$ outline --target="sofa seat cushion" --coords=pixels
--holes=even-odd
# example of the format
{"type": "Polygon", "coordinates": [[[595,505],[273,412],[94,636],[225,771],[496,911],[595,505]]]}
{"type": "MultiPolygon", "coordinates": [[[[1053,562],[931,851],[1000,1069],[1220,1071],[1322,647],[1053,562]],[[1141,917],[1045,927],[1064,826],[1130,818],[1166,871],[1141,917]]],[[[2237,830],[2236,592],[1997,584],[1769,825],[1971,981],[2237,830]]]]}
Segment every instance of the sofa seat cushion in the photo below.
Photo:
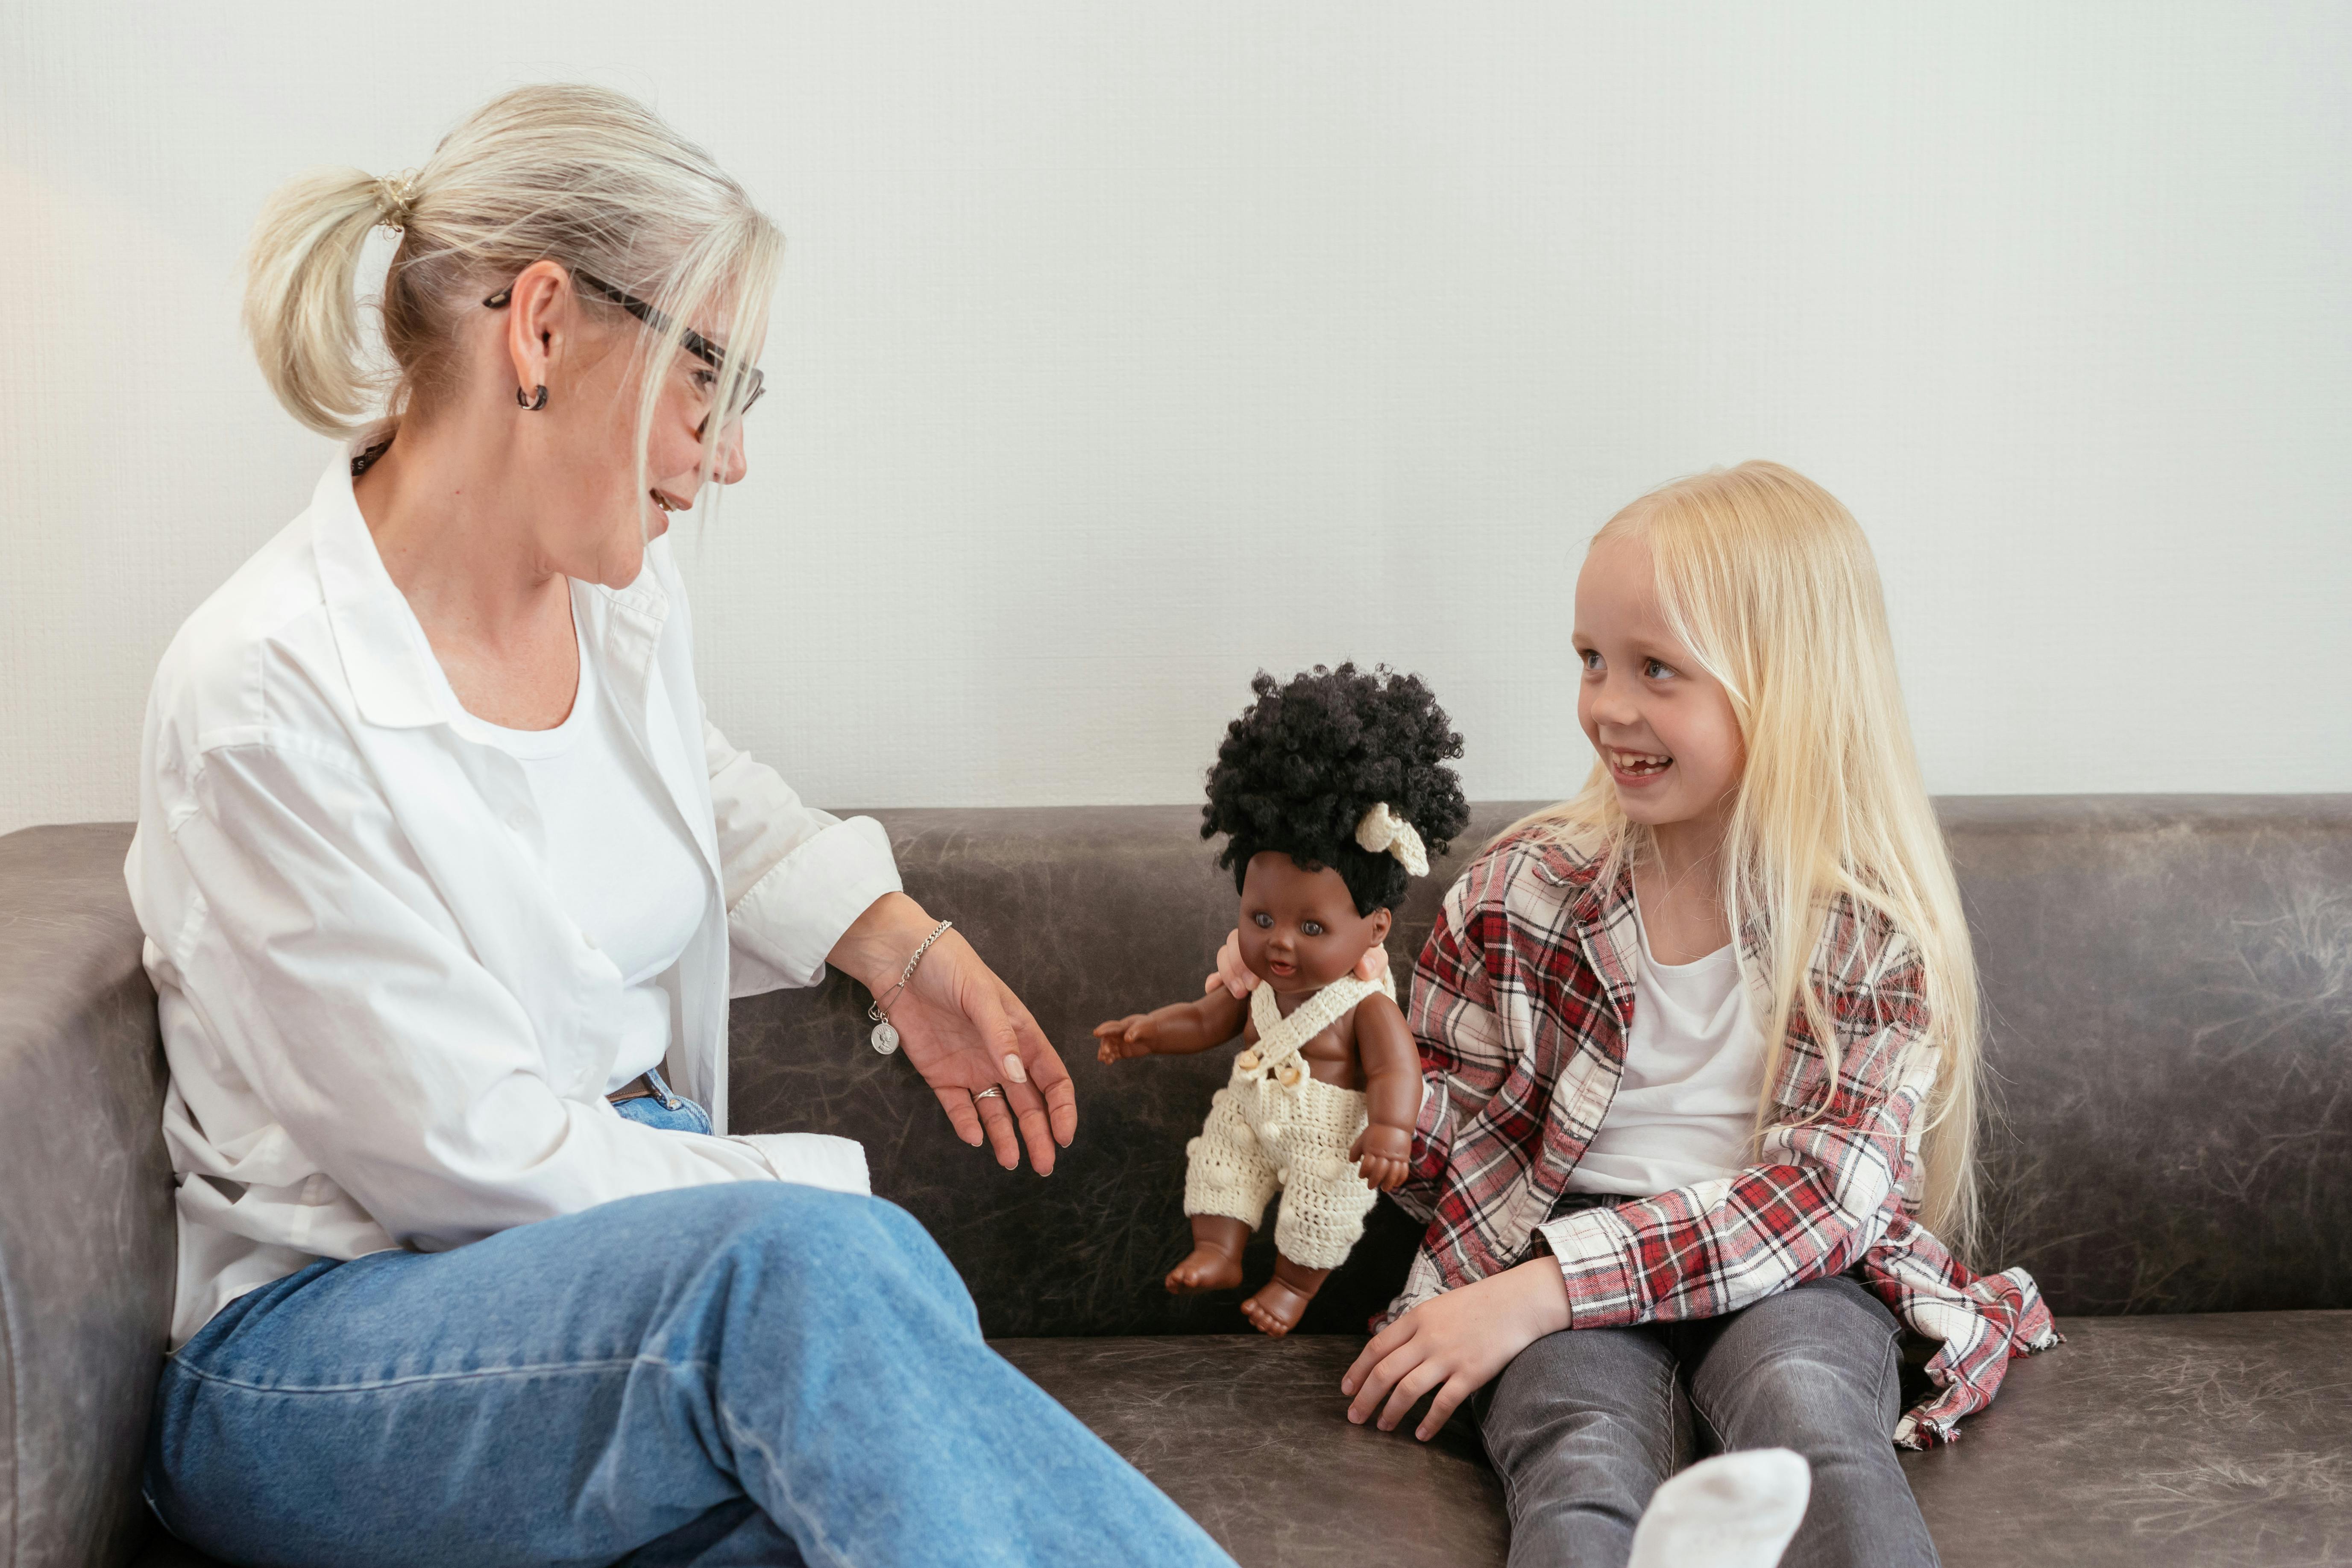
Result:
{"type": "Polygon", "coordinates": [[[1906,1468],[1947,1568],[1996,1568],[2032,1563],[2096,1568],[2266,1568],[2352,1561],[2352,1311],[2296,1311],[2062,1319],[2066,1345],[2012,1365],[1998,1400],[1963,1427],[1964,1440],[1947,1448],[1906,1457],[1906,1468]]]}
{"type": "MultiPolygon", "coordinates": [[[[2352,1310],[2082,1319],[2063,1321],[2067,1344],[2012,1366],[2000,1399],[1964,1427],[1962,1442],[1902,1460],[1947,1568],[2278,1568],[2352,1558],[2352,1310]]],[[[1508,1541],[1501,1489],[1471,1428],[1460,1417],[1430,1444],[1347,1424],[1337,1384],[1362,1342],[1349,1336],[1297,1336],[1273,1342],[1254,1334],[996,1340],[995,1348],[1141,1469],[1249,1568],[1352,1568],[1370,1563],[1500,1568],[1508,1541]]],[[[137,1568],[212,1568],[211,1560],[159,1538],[137,1568]]]]}
{"type": "MultiPolygon", "coordinates": [[[[2012,1366],[2000,1399],[1964,1427],[1962,1442],[1903,1460],[1947,1568],[2283,1568],[2352,1559],[2352,1311],[2080,1319],[2062,1322],[2068,1344],[2012,1366]]],[[[1365,1563],[1500,1568],[1508,1539],[1501,1490],[1469,1426],[1459,1418],[1430,1444],[1347,1424],[1337,1382],[1362,1342],[1349,1336],[1297,1336],[1273,1342],[1255,1335],[999,1340],[996,1348],[1147,1474],[1249,1568],[1356,1568],[1365,1563]]],[[[210,1560],[159,1539],[138,1568],[211,1568],[210,1560]]]]}
{"type": "MultiPolygon", "coordinates": [[[[1963,1428],[1963,1441],[1903,1461],[1947,1568],[2263,1568],[2347,1560],[2352,1542],[2352,1311],[2084,1319],[2062,1322],[2068,1344],[2013,1365],[1999,1400],[1963,1428]]],[[[1500,1568],[1507,1542],[1501,1492],[1475,1435],[1461,1417],[1430,1444],[1347,1424],[1338,1381],[1363,1342],[1351,1336],[1295,1336],[1278,1342],[1250,1336],[998,1340],[995,1347],[1153,1479],[1249,1568],[1319,1568],[1375,1563],[1500,1568]]]]}
{"type": "Polygon", "coordinates": [[[1469,1422],[1458,1417],[1429,1443],[1348,1423],[1339,1381],[1364,1342],[1358,1336],[1295,1334],[1276,1342],[1254,1334],[997,1340],[992,1346],[1152,1479],[1247,1568],[1361,1568],[1367,1564],[1501,1565],[1507,1554],[1507,1525],[1501,1487],[1469,1422]]]}

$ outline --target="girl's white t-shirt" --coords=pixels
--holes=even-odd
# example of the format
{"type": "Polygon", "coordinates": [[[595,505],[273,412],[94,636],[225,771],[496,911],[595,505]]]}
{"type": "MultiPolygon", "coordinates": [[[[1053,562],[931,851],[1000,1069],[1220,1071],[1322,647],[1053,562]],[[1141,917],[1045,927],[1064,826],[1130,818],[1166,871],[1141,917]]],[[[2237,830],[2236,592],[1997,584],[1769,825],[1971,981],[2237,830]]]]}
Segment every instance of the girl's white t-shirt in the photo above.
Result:
{"type": "Polygon", "coordinates": [[[1751,1163],[1750,1143],[1761,1087],[1764,1039],[1748,1004],[1734,948],[1729,944],[1688,964],[1666,965],[1654,961],[1636,905],[1637,945],[1633,1016],[1620,1084],[1599,1128],[1565,1184],[1570,1192],[1645,1196],[1735,1175],[1751,1163]]]}
{"type": "Polygon", "coordinates": [[[519,731],[493,725],[465,712],[451,691],[450,701],[465,731],[514,757],[521,764],[539,809],[543,831],[543,868],[560,903],[587,941],[619,970],[624,987],[615,1033],[624,1042],[604,1087],[610,1093],[664,1062],[672,1038],[671,995],[657,980],[681,958],[705,912],[707,869],[657,778],[629,742],[583,640],[580,652],[578,686],[571,713],[553,730],[519,731]]]}

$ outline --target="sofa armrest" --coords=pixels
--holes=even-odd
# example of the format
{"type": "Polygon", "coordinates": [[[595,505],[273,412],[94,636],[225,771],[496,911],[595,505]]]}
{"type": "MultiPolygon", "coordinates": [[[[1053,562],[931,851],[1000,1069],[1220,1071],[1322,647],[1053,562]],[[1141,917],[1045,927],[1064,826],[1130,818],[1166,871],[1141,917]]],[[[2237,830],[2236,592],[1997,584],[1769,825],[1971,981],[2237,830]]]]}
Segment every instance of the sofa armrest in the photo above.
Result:
{"type": "Polygon", "coordinates": [[[122,879],[129,824],[35,827],[0,837],[0,1542],[13,1542],[12,1568],[125,1563],[149,1531],[138,1485],[151,1399],[168,1331],[175,1253],[171,1175],[160,1124],[165,1082],[153,994],[141,964],[142,938],[122,879]]]}

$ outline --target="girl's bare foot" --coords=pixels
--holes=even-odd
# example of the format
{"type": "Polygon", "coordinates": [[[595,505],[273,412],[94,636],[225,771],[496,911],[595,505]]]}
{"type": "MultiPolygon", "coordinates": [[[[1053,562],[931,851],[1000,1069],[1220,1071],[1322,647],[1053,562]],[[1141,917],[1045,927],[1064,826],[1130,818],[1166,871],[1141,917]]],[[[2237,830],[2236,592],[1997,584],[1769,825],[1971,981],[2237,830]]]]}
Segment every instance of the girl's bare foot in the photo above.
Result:
{"type": "Polygon", "coordinates": [[[1243,1270],[1239,1258],[1210,1247],[1198,1246],[1167,1275],[1164,1283],[1169,1292],[1181,1294],[1233,1289],[1242,1283],[1243,1270]]]}
{"type": "Polygon", "coordinates": [[[1269,1337],[1281,1338],[1297,1326],[1312,1297],[1310,1293],[1304,1293],[1277,1275],[1257,1291],[1242,1302],[1241,1310],[1254,1326],[1269,1337]]]}

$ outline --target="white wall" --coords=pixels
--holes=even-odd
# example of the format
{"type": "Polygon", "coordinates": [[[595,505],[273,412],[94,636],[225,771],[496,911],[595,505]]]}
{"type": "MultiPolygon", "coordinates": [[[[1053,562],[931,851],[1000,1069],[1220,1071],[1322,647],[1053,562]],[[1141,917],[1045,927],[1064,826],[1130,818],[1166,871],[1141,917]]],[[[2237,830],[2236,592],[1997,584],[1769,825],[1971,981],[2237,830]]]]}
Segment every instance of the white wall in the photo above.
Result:
{"type": "Polygon", "coordinates": [[[0,9],[0,825],[130,815],[139,715],[151,667],[180,618],[303,502],[328,450],[275,408],[236,333],[237,255],[270,185],[314,162],[398,171],[495,89],[580,77],[638,91],[739,172],[792,237],[751,479],[688,560],[713,713],[823,802],[885,804],[1188,800],[1251,671],[1352,657],[1423,670],[1465,731],[1474,796],[1547,795],[1578,777],[1564,606],[1579,542],[1619,503],[1675,473],[1761,454],[1801,466],[1850,503],[1880,551],[1930,784],[1944,793],[2352,788],[2352,527],[2345,461],[2352,416],[2351,12],[2339,5],[1657,6],[1042,3],[166,6],[21,1],[0,9]]]}

